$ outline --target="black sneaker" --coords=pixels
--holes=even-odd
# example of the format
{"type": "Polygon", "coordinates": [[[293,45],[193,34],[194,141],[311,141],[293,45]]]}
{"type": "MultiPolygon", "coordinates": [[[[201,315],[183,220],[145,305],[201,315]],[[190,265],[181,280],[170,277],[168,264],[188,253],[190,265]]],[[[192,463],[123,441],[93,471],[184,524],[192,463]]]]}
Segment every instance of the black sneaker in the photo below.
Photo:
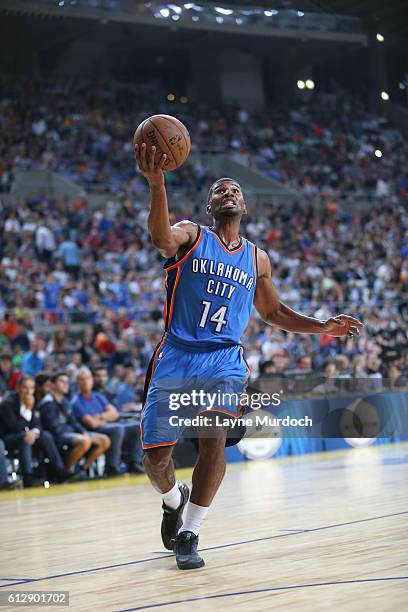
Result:
{"type": "Polygon", "coordinates": [[[180,491],[182,500],[178,508],[176,509],[172,509],[166,506],[164,501],[162,505],[163,513],[163,517],[161,525],[161,534],[164,547],[168,550],[173,550],[172,540],[176,538],[178,531],[183,524],[182,515],[184,508],[189,498],[189,489],[187,485],[181,482],[178,486],[180,491]]]}
{"type": "Polygon", "coordinates": [[[197,553],[198,537],[192,531],[183,531],[177,535],[174,545],[174,551],[178,568],[183,570],[192,569],[203,567],[205,563],[201,556],[197,553]]]}
{"type": "Polygon", "coordinates": [[[23,480],[24,488],[39,487],[44,486],[44,482],[42,479],[38,479],[31,474],[28,474],[23,477],[23,480]]]}
{"type": "Polygon", "coordinates": [[[60,484],[69,483],[73,483],[78,481],[81,480],[81,476],[80,472],[68,472],[66,471],[58,475],[57,482],[60,484]]]}

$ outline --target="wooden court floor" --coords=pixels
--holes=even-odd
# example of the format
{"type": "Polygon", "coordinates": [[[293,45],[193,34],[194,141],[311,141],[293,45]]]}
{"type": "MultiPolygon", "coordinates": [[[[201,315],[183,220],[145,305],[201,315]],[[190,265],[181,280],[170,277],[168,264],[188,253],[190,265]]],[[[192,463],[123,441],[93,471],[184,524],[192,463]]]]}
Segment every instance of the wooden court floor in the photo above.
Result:
{"type": "MultiPolygon", "coordinates": [[[[160,537],[161,501],[142,475],[111,480],[0,494],[0,590],[70,591],[70,611],[113,611],[154,609],[199,611],[230,609],[252,611],[393,611],[408,611],[408,443],[306,456],[230,465],[225,479],[201,532],[200,545],[207,566],[199,570],[182,572],[177,570],[173,556],[162,548],[160,537]]],[[[178,478],[189,481],[191,470],[181,470],[178,478]]]]}

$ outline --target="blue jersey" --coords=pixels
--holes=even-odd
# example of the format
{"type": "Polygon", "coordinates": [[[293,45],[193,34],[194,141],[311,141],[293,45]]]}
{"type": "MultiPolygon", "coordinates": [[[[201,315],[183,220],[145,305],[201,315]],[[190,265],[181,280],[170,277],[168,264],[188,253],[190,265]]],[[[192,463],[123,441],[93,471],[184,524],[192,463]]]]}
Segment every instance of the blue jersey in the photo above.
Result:
{"type": "Polygon", "coordinates": [[[257,276],[256,247],[243,237],[237,247],[229,249],[213,229],[198,226],[197,238],[185,256],[178,261],[168,260],[165,265],[167,294],[164,311],[166,340],[181,348],[192,351],[214,350],[240,343],[240,338],[248,323],[252,309],[257,276]]]}

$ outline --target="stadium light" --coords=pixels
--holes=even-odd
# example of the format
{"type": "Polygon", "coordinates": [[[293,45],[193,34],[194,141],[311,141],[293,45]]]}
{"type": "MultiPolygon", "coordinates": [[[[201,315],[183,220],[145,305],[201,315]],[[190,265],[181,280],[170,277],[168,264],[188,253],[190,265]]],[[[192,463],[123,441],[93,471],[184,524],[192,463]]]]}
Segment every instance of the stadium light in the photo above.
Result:
{"type": "Polygon", "coordinates": [[[399,84],[399,88],[400,90],[404,90],[406,87],[405,83],[404,82],[400,82],[399,84]]]}
{"type": "Polygon", "coordinates": [[[176,15],[172,15],[172,20],[177,21],[180,19],[180,15],[174,14],[176,15]]]}
{"type": "Polygon", "coordinates": [[[222,24],[224,22],[224,18],[220,16],[216,16],[216,19],[217,23],[222,24]]]}
{"type": "Polygon", "coordinates": [[[215,7],[215,11],[223,15],[227,15],[226,16],[233,14],[234,11],[231,9],[226,9],[222,7],[215,7]]]}
{"type": "Polygon", "coordinates": [[[161,16],[165,18],[169,17],[170,13],[169,9],[167,8],[163,8],[159,11],[161,15],[161,16]]]}
{"type": "Polygon", "coordinates": [[[385,101],[388,101],[389,99],[389,95],[386,91],[382,91],[380,95],[381,99],[385,101]]]}
{"type": "Polygon", "coordinates": [[[184,3],[184,8],[188,10],[193,8],[194,7],[194,3],[186,3],[185,5],[184,3]]]}
{"type": "Polygon", "coordinates": [[[199,21],[199,16],[194,15],[193,17],[192,15],[192,21],[197,22],[199,21]]]}
{"type": "Polygon", "coordinates": [[[309,79],[307,79],[305,83],[306,87],[306,88],[311,90],[315,88],[315,84],[313,80],[309,79]]]}
{"type": "Polygon", "coordinates": [[[382,151],[378,149],[375,150],[375,155],[377,158],[381,158],[382,156],[382,151]]]}
{"type": "Polygon", "coordinates": [[[235,21],[237,25],[242,25],[243,21],[243,19],[241,18],[236,18],[235,21]]]}
{"type": "Polygon", "coordinates": [[[377,33],[376,36],[377,41],[382,43],[385,40],[383,35],[379,33],[377,33]]]}
{"type": "Polygon", "coordinates": [[[180,15],[182,12],[182,8],[178,6],[173,4],[169,4],[168,7],[172,10],[178,15],[180,15]]]}
{"type": "Polygon", "coordinates": [[[264,14],[266,17],[270,17],[278,14],[278,10],[273,9],[271,10],[264,10],[264,14]]]}
{"type": "Polygon", "coordinates": [[[299,10],[298,12],[297,10],[297,14],[299,17],[303,17],[305,13],[304,12],[299,10]]]}
{"type": "Polygon", "coordinates": [[[303,80],[299,80],[298,79],[297,84],[298,89],[303,90],[305,87],[305,82],[303,80]]]}
{"type": "Polygon", "coordinates": [[[167,95],[167,99],[170,103],[171,102],[175,101],[176,96],[174,95],[176,94],[170,93],[167,95]]]}

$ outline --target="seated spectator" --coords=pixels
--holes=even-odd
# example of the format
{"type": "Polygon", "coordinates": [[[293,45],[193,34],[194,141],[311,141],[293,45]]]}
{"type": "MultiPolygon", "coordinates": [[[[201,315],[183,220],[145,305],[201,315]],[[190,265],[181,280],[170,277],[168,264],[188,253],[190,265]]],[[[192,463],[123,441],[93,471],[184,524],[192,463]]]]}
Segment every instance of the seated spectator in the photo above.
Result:
{"type": "Polygon", "coordinates": [[[73,274],[74,278],[78,279],[79,272],[81,260],[80,249],[75,241],[71,240],[68,236],[65,236],[65,240],[61,243],[55,256],[62,258],[64,264],[64,268],[69,274],[73,274]]]}
{"type": "Polygon", "coordinates": [[[299,357],[298,358],[296,362],[296,368],[300,370],[311,371],[312,369],[312,360],[310,356],[308,355],[303,355],[299,357]]]}
{"type": "Polygon", "coordinates": [[[335,361],[328,359],[323,365],[323,369],[322,373],[323,377],[323,381],[313,388],[313,393],[323,395],[329,394],[338,393],[339,388],[336,384],[337,370],[335,361]]]}
{"type": "Polygon", "coordinates": [[[337,371],[336,364],[333,360],[329,360],[324,363],[324,368],[323,366],[325,376],[328,378],[335,378],[337,374],[337,371]]]}
{"type": "Polygon", "coordinates": [[[44,398],[50,394],[52,387],[52,377],[50,373],[46,372],[41,372],[35,376],[35,409],[40,411],[40,407],[44,398]]]}
{"type": "Polygon", "coordinates": [[[42,400],[40,410],[41,421],[44,428],[52,434],[59,448],[66,444],[71,448],[65,463],[65,467],[68,472],[73,473],[78,462],[84,457],[86,458],[82,468],[87,471],[97,458],[108,450],[110,446],[110,440],[108,436],[101,433],[87,431],[72,414],[69,402],[66,396],[69,389],[69,378],[65,372],[58,372],[52,376],[52,393],[47,394],[42,400]]]}
{"type": "Polygon", "coordinates": [[[106,397],[112,404],[114,401],[114,395],[111,391],[107,389],[107,385],[109,380],[108,370],[106,366],[102,365],[98,365],[93,368],[92,371],[94,379],[94,389],[99,393],[106,396],[106,397]]]}
{"type": "Polygon", "coordinates": [[[79,369],[76,379],[78,393],[73,399],[72,406],[74,415],[87,429],[108,435],[111,441],[111,446],[106,456],[107,462],[105,472],[107,476],[116,476],[121,474],[120,467],[122,451],[122,446],[127,446],[127,463],[129,472],[136,473],[143,471],[141,467],[142,451],[138,426],[132,423],[124,423],[118,422],[119,414],[115,406],[102,394],[93,390],[94,381],[91,371],[85,366],[79,369]]]}
{"type": "Polygon", "coordinates": [[[128,411],[140,409],[141,401],[136,392],[136,377],[133,368],[130,368],[126,371],[124,381],[118,384],[115,399],[115,404],[120,411],[128,411]]]}
{"type": "Polygon", "coordinates": [[[17,479],[13,481],[9,481],[7,470],[6,458],[5,451],[5,446],[4,442],[0,438],[0,491],[9,490],[21,487],[22,483],[21,479],[17,479]]]}
{"type": "Polygon", "coordinates": [[[19,331],[19,327],[15,319],[14,314],[6,312],[4,315],[4,319],[0,326],[0,333],[7,337],[10,342],[18,335],[19,331]]]}
{"type": "Polygon", "coordinates": [[[14,370],[12,362],[12,356],[4,352],[0,357],[0,398],[4,396],[7,392],[15,390],[18,379],[21,375],[21,372],[18,370],[14,370]]]}
{"type": "Polygon", "coordinates": [[[36,336],[31,343],[31,350],[25,353],[23,357],[22,366],[22,370],[25,375],[34,376],[42,370],[44,369],[45,363],[45,343],[43,338],[36,336]]]}
{"type": "Polygon", "coordinates": [[[24,352],[28,352],[30,349],[29,331],[27,323],[24,319],[18,319],[17,322],[19,326],[19,331],[18,335],[14,337],[11,341],[11,345],[15,351],[18,347],[24,352]]]}
{"type": "Polygon", "coordinates": [[[72,475],[66,472],[61,456],[50,433],[42,429],[38,411],[33,410],[35,399],[34,395],[35,389],[35,382],[33,377],[24,375],[18,380],[16,392],[8,395],[0,404],[0,434],[9,452],[18,451],[20,462],[22,467],[24,487],[28,487],[43,484],[33,476],[33,450],[40,450],[48,460],[47,464],[50,479],[59,482],[73,480],[72,475]]]}
{"type": "Polygon", "coordinates": [[[350,362],[346,355],[338,355],[335,360],[335,364],[337,373],[337,378],[351,378],[352,371],[350,362]]]}

